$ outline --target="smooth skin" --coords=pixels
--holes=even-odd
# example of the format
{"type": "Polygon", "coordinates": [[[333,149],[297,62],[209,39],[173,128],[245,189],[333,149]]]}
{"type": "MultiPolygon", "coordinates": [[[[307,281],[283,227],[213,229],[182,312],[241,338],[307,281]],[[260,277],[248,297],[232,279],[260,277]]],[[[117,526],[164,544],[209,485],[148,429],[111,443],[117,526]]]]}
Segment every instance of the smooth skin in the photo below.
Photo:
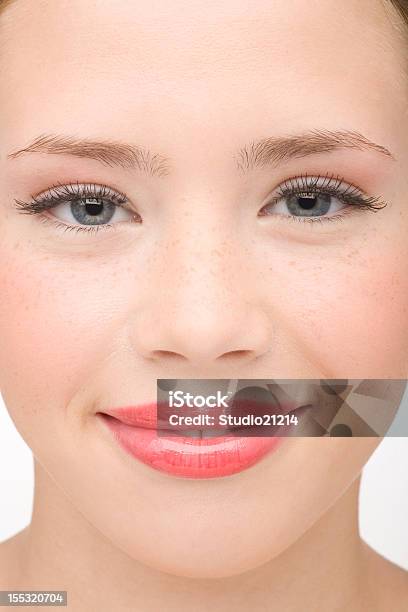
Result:
{"type": "Polygon", "coordinates": [[[194,0],[127,2],[112,0],[16,0],[0,15],[0,389],[14,423],[35,454],[36,486],[32,524],[0,547],[0,589],[66,589],[72,610],[261,611],[400,611],[408,609],[408,574],[371,550],[359,537],[357,516],[360,470],[380,442],[378,438],[302,438],[287,440],[280,450],[244,472],[223,478],[197,481],[162,475],[126,455],[98,425],[95,413],[99,408],[154,401],[156,378],[406,378],[408,367],[408,218],[407,47],[394,12],[379,0],[269,0],[206,2],[194,0]],[[59,183],[100,183],[125,193],[143,223],[121,220],[116,228],[94,234],[65,231],[16,210],[15,199],[25,201],[59,183]],[[333,174],[388,203],[380,212],[365,211],[325,224],[294,222],[276,214],[260,218],[258,212],[285,179],[307,174],[318,176],[333,174]],[[319,130],[354,130],[391,153],[390,157],[372,148],[343,148],[279,162],[240,174],[235,152],[249,142],[319,130]],[[170,160],[168,174],[157,176],[75,155],[33,152],[10,157],[44,134],[129,143],[170,160]]]}

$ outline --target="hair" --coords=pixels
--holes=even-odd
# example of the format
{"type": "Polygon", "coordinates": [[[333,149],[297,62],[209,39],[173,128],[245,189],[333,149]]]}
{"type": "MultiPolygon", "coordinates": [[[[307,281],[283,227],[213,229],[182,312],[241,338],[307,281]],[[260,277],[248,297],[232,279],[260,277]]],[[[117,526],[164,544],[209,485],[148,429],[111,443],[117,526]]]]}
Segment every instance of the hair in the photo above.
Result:
{"type": "Polygon", "coordinates": [[[408,0],[389,0],[391,3],[402,17],[407,25],[408,25],[408,0]]]}
{"type": "Polygon", "coordinates": [[[7,7],[13,0],[0,0],[0,10],[1,10],[7,7]]]}

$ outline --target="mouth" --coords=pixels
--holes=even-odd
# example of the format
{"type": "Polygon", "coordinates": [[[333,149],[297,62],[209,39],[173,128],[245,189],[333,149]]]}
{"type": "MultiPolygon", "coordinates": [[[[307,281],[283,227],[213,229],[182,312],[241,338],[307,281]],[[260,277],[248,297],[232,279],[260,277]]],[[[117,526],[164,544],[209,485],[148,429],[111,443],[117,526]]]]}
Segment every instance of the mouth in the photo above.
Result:
{"type": "MultiPolygon", "coordinates": [[[[218,478],[241,472],[261,461],[266,456],[276,451],[289,436],[293,435],[294,427],[289,418],[293,414],[302,415],[309,406],[280,406],[272,411],[286,420],[284,425],[237,425],[237,423],[248,423],[241,418],[255,412],[258,416],[271,414],[271,405],[249,404],[245,402],[235,407],[233,418],[227,426],[213,426],[191,423],[173,427],[169,425],[167,406],[154,403],[103,409],[95,415],[103,427],[104,435],[108,431],[122,451],[149,467],[171,476],[198,479],[218,478]]],[[[189,411],[189,417],[203,417],[210,412],[206,410],[189,411]]]]}

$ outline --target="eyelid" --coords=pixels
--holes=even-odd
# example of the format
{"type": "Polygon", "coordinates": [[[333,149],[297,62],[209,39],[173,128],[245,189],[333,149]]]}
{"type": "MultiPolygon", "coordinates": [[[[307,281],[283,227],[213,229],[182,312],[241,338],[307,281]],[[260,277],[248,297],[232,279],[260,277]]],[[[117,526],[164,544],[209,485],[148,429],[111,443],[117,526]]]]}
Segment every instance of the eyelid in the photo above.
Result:
{"type": "Polygon", "coordinates": [[[95,198],[108,199],[116,205],[126,208],[131,212],[138,214],[125,194],[105,184],[93,183],[81,183],[77,181],[76,183],[58,183],[36,195],[31,195],[31,202],[26,202],[19,200],[15,200],[15,206],[21,213],[30,214],[37,214],[50,209],[54,208],[60,204],[67,203],[76,199],[95,198]]]}
{"type": "Polygon", "coordinates": [[[273,204],[290,195],[305,193],[325,193],[338,198],[344,202],[353,205],[375,209],[379,209],[388,205],[378,196],[370,196],[358,186],[337,175],[326,173],[326,175],[309,174],[297,175],[289,178],[281,182],[274,191],[275,195],[270,196],[263,207],[273,204]]]}
{"type": "Polygon", "coordinates": [[[353,194],[356,193],[364,195],[364,191],[356,185],[350,182],[346,181],[344,177],[327,173],[324,176],[316,174],[307,174],[296,175],[288,178],[283,181],[277,186],[276,191],[280,194],[286,193],[287,191],[296,189],[300,192],[308,190],[313,192],[313,189],[329,190],[339,192],[342,186],[346,187],[345,191],[349,191],[353,194]]]}
{"type": "Polygon", "coordinates": [[[117,199],[118,203],[124,203],[128,201],[127,195],[103,183],[82,183],[78,182],[72,183],[58,183],[34,196],[31,196],[32,201],[44,201],[51,200],[68,201],[74,198],[85,197],[95,197],[103,198],[109,197],[117,199]]]}

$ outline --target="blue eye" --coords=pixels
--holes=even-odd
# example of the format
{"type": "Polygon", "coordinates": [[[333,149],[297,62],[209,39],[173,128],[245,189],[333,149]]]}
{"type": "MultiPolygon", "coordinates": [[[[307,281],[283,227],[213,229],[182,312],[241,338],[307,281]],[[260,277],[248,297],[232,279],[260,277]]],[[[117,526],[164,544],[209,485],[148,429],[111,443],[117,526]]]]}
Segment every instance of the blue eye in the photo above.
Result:
{"type": "Polygon", "coordinates": [[[79,199],[61,203],[53,207],[53,215],[59,219],[68,223],[77,222],[82,225],[96,225],[114,222],[125,221],[131,219],[131,213],[119,205],[105,198],[82,198],[79,199]]]}
{"type": "Polygon", "coordinates": [[[278,201],[275,205],[275,212],[282,213],[287,213],[289,210],[289,214],[299,216],[320,216],[325,215],[330,212],[331,213],[337,212],[344,207],[339,199],[325,193],[317,194],[313,193],[309,194],[303,194],[287,196],[278,201]]]}
{"type": "Polygon", "coordinates": [[[16,201],[16,207],[19,212],[27,214],[39,214],[44,222],[54,221],[57,227],[79,231],[94,231],[111,228],[118,223],[124,221],[141,222],[140,215],[130,208],[128,201],[125,195],[104,185],[88,184],[55,185],[48,191],[33,198],[31,202],[16,201]],[[52,210],[52,214],[46,216],[42,213],[52,210]]]}
{"type": "Polygon", "coordinates": [[[263,207],[259,214],[261,216],[279,215],[291,219],[310,222],[317,221],[340,219],[352,208],[356,210],[367,210],[376,211],[385,207],[386,203],[379,198],[366,195],[356,187],[346,183],[338,177],[324,177],[300,176],[288,180],[278,187],[276,195],[263,207]],[[332,215],[346,209],[346,213],[334,216],[332,215]]]}

